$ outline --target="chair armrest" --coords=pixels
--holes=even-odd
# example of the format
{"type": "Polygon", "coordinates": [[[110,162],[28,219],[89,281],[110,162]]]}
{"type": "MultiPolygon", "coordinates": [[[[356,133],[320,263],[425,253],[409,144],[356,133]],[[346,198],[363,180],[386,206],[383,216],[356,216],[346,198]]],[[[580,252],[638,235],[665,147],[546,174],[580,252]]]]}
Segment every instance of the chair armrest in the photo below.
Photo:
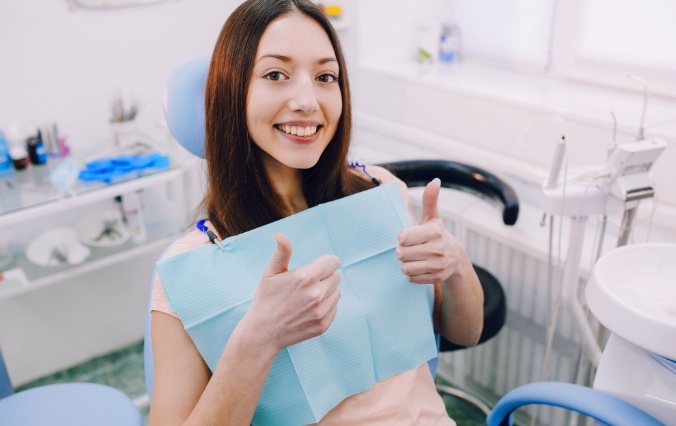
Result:
{"type": "Polygon", "coordinates": [[[476,194],[501,204],[503,209],[503,222],[507,225],[514,225],[518,217],[519,209],[518,197],[510,185],[495,175],[482,169],[469,165],[457,162],[445,160],[411,160],[379,164],[382,167],[386,168],[410,187],[424,186],[436,177],[440,178],[442,186],[457,189],[476,194]]]}
{"type": "Polygon", "coordinates": [[[487,419],[486,426],[505,426],[513,424],[513,412],[520,407],[533,404],[540,404],[560,407],[581,413],[609,425],[626,425],[663,426],[663,424],[648,414],[632,405],[611,395],[584,386],[561,382],[534,382],[514,388],[502,397],[492,410],[487,419]]]}

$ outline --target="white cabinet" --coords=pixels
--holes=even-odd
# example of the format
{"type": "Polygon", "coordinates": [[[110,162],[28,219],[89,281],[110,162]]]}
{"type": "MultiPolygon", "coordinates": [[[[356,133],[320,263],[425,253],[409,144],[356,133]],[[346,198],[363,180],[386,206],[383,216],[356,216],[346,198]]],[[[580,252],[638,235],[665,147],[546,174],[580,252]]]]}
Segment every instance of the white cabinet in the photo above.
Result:
{"type": "Polygon", "coordinates": [[[0,179],[0,250],[9,250],[13,259],[1,269],[14,271],[11,276],[25,275],[25,282],[15,279],[0,281],[0,342],[14,386],[74,365],[95,356],[125,347],[142,339],[148,292],[155,261],[164,249],[190,226],[195,205],[201,195],[186,189],[188,172],[197,161],[178,153],[171,153],[169,169],[113,184],[76,185],[74,193],[62,197],[50,187],[48,176],[53,166],[31,166],[9,178],[0,179]],[[128,239],[122,244],[107,246],[87,246],[90,253],[84,261],[75,265],[41,266],[27,259],[25,247],[37,237],[57,227],[75,228],[85,218],[99,214],[104,210],[120,208],[114,198],[138,191],[144,206],[144,221],[147,237],[142,243],[128,239]]]}

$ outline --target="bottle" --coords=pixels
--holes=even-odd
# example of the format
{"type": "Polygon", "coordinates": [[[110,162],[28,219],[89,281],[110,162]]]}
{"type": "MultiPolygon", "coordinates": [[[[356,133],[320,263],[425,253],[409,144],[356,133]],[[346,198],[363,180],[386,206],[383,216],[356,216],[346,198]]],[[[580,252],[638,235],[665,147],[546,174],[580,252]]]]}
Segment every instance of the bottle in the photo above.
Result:
{"type": "Polygon", "coordinates": [[[460,48],[460,36],[458,27],[456,25],[448,24],[443,24],[442,26],[439,45],[439,63],[448,65],[458,61],[458,59],[460,48]]]}
{"type": "Polygon", "coordinates": [[[41,165],[47,163],[47,154],[42,138],[40,129],[38,130],[37,135],[29,137],[26,142],[28,154],[31,163],[35,165],[41,165]]]}
{"type": "Polygon", "coordinates": [[[334,1],[325,5],[324,10],[325,15],[334,23],[340,21],[342,14],[342,8],[340,4],[334,1]]]}
{"type": "Polygon", "coordinates": [[[9,145],[5,137],[3,132],[0,131],[0,177],[7,176],[13,174],[13,165],[12,160],[10,156],[9,149],[9,145]]]}
{"type": "Polygon", "coordinates": [[[140,190],[126,194],[122,196],[122,203],[124,215],[127,225],[130,229],[133,241],[138,244],[145,242],[147,238],[146,227],[140,190]]]}
{"type": "Polygon", "coordinates": [[[417,62],[423,66],[423,70],[429,69],[429,66],[437,61],[438,57],[438,23],[432,19],[425,19],[417,22],[417,45],[416,58],[417,62]]]}

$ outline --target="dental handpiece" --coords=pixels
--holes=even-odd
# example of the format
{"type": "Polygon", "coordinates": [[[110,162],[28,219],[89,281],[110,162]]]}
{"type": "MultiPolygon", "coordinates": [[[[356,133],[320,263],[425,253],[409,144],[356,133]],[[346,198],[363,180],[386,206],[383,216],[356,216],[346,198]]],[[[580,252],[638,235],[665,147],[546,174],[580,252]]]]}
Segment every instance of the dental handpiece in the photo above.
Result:
{"type": "Polygon", "coordinates": [[[546,189],[550,189],[555,188],[558,184],[559,176],[561,169],[566,148],[565,137],[566,136],[562,136],[556,147],[548,179],[545,186],[546,189]]]}

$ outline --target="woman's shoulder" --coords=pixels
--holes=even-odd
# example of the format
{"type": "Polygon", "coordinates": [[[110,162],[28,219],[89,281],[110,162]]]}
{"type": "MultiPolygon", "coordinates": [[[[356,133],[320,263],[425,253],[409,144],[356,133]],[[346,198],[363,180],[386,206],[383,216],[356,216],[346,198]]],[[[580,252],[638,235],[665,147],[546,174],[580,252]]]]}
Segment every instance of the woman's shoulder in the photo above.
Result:
{"type": "Polygon", "coordinates": [[[381,166],[373,165],[366,166],[366,171],[372,176],[379,180],[383,184],[389,183],[395,181],[402,182],[398,178],[387,169],[381,166]]]}
{"type": "Polygon", "coordinates": [[[402,193],[405,198],[408,194],[408,189],[405,183],[387,169],[383,167],[375,165],[365,165],[364,168],[365,173],[381,182],[381,184],[385,184],[393,182],[397,182],[399,185],[402,193]]]}
{"type": "Polygon", "coordinates": [[[161,259],[166,259],[202,245],[209,243],[208,237],[202,232],[196,229],[194,229],[170,244],[161,259]]]}

